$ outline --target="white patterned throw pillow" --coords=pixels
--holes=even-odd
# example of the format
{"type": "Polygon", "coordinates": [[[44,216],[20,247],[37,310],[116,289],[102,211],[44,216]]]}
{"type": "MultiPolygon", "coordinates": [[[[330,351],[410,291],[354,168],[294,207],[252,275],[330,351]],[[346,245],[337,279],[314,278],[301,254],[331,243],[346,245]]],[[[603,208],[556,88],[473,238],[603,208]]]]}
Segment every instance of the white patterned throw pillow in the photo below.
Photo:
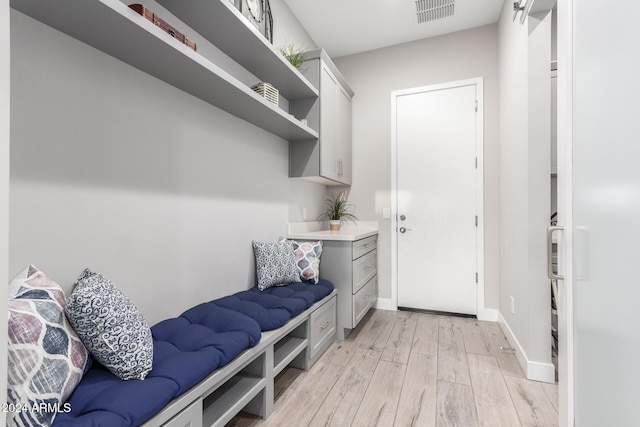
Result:
{"type": "Polygon", "coordinates": [[[299,272],[300,280],[317,284],[320,277],[320,262],[323,245],[323,241],[302,241],[288,240],[282,237],[281,237],[279,241],[287,241],[291,242],[293,246],[296,265],[299,272]]]}
{"type": "Polygon", "coordinates": [[[253,246],[256,263],[256,271],[259,289],[264,290],[273,286],[283,285],[301,281],[295,261],[292,242],[284,241],[276,243],[264,243],[253,241],[253,246]]]}
{"type": "Polygon", "coordinates": [[[96,360],[107,368],[115,375],[124,380],[145,378],[152,368],[153,354],[153,343],[150,328],[141,313],[129,299],[113,283],[103,276],[86,269],[76,282],[72,293],[67,300],[65,311],[70,322],[87,348],[96,360]]]}
{"type": "Polygon", "coordinates": [[[80,381],[88,359],[88,352],[72,328],[64,314],[65,296],[61,287],[31,264],[13,279],[9,286],[8,313],[8,329],[7,408],[17,408],[7,412],[7,426],[50,426],[54,420],[58,409],[66,410],[65,402],[80,381]]]}
{"type": "Polygon", "coordinates": [[[317,284],[319,280],[320,272],[320,259],[322,251],[323,243],[322,241],[306,241],[302,242],[292,241],[294,249],[294,253],[301,280],[308,281],[317,284]]]}

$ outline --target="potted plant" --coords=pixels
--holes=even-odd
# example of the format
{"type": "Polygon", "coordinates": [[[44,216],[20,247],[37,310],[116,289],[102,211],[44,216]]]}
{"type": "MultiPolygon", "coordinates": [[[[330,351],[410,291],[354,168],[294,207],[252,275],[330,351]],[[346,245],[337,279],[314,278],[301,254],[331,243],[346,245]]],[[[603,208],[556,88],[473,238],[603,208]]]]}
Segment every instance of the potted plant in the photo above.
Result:
{"type": "Polygon", "coordinates": [[[357,217],[348,211],[354,206],[348,202],[346,198],[346,192],[341,192],[341,193],[328,196],[325,203],[325,212],[318,217],[318,221],[330,221],[330,230],[340,230],[340,224],[344,221],[350,221],[355,224],[357,217]]]}
{"type": "Polygon", "coordinates": [[[289,43],[284,46],[279,48],[280,52],[296,69],[300,69],[307,57],[307,53],[303,49],[295,47],[292,43],[289,43]]]}

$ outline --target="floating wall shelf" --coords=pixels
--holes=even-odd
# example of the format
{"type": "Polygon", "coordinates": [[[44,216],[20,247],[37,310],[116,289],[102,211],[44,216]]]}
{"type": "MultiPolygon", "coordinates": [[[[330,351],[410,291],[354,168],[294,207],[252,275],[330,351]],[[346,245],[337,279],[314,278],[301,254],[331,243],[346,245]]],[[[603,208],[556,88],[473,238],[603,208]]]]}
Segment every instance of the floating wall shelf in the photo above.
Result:
{"type": "MultiPolygon", "coordinates": [[[[118,0],[11,0],[11,7],[64,33],[112,56],[237,117],[285,139],[292,141],[318,138],[318,133],[289,114],[256,94],[246,85],[204,57],[181,43],[118,0]]],[[[239,32],[250,32],[251,28],[239,19],[235,19],[234,24],[239,32]]],[[[210,0],[214,4],[220,0],[210,0]]]]}
{"type": "Polygon", "coordinates": [[[229,0],[156,0],[163,6],[205,38],[261,80],[269,83],[279,90],[281,95],[290,100],[295,100],[318,96],[318,90],[294,67],[284,57],[266,38],[255,29],[229,0]]]}

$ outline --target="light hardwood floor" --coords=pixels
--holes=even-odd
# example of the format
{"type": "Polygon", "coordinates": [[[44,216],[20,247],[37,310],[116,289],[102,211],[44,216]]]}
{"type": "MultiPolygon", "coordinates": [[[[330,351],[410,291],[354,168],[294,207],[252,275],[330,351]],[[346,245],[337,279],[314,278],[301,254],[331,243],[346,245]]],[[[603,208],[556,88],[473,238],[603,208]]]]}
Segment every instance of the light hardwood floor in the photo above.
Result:
{"type": "Polygon", "coordinates": [[[274,413],[266,421],[243,412],[231,421],[227,426],[292,426],[380,427],[403,426],[427,427],[432,426],[508,426],[558,426],[558,386],[526,380],[514,354],[499,347],[510,347],[498,325],[473,319],[406,312],[372,310],[345,341],[335,341],[309,372],[287,367],[276,380],[274,413]]]}

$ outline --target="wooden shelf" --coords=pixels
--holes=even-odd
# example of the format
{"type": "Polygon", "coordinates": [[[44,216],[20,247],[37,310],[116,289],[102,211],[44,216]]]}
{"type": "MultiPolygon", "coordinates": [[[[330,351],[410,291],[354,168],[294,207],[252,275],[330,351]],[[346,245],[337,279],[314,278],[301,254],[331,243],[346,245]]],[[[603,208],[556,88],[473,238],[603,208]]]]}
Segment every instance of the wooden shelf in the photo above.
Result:
{"type": "Polygon", "coordinates": [[[294,67],[273,46],[264,36],[257,31],[229,0],[156,0],[160,4],[233,59],[263,81],[270,83],[279,90],[281,95],[290,100],[295,100],[318,96],[318,90],[294,67]]]}
{"type": "Polygon", "coordinates": [[[318,133],[275,105],[260,97],[244,84],[213,63],[173,38],[118,0],[11,0],[11,7],[62,32],[112,56],[237,117],[285,139],[292,141],[318,138],[318,133]]]}

